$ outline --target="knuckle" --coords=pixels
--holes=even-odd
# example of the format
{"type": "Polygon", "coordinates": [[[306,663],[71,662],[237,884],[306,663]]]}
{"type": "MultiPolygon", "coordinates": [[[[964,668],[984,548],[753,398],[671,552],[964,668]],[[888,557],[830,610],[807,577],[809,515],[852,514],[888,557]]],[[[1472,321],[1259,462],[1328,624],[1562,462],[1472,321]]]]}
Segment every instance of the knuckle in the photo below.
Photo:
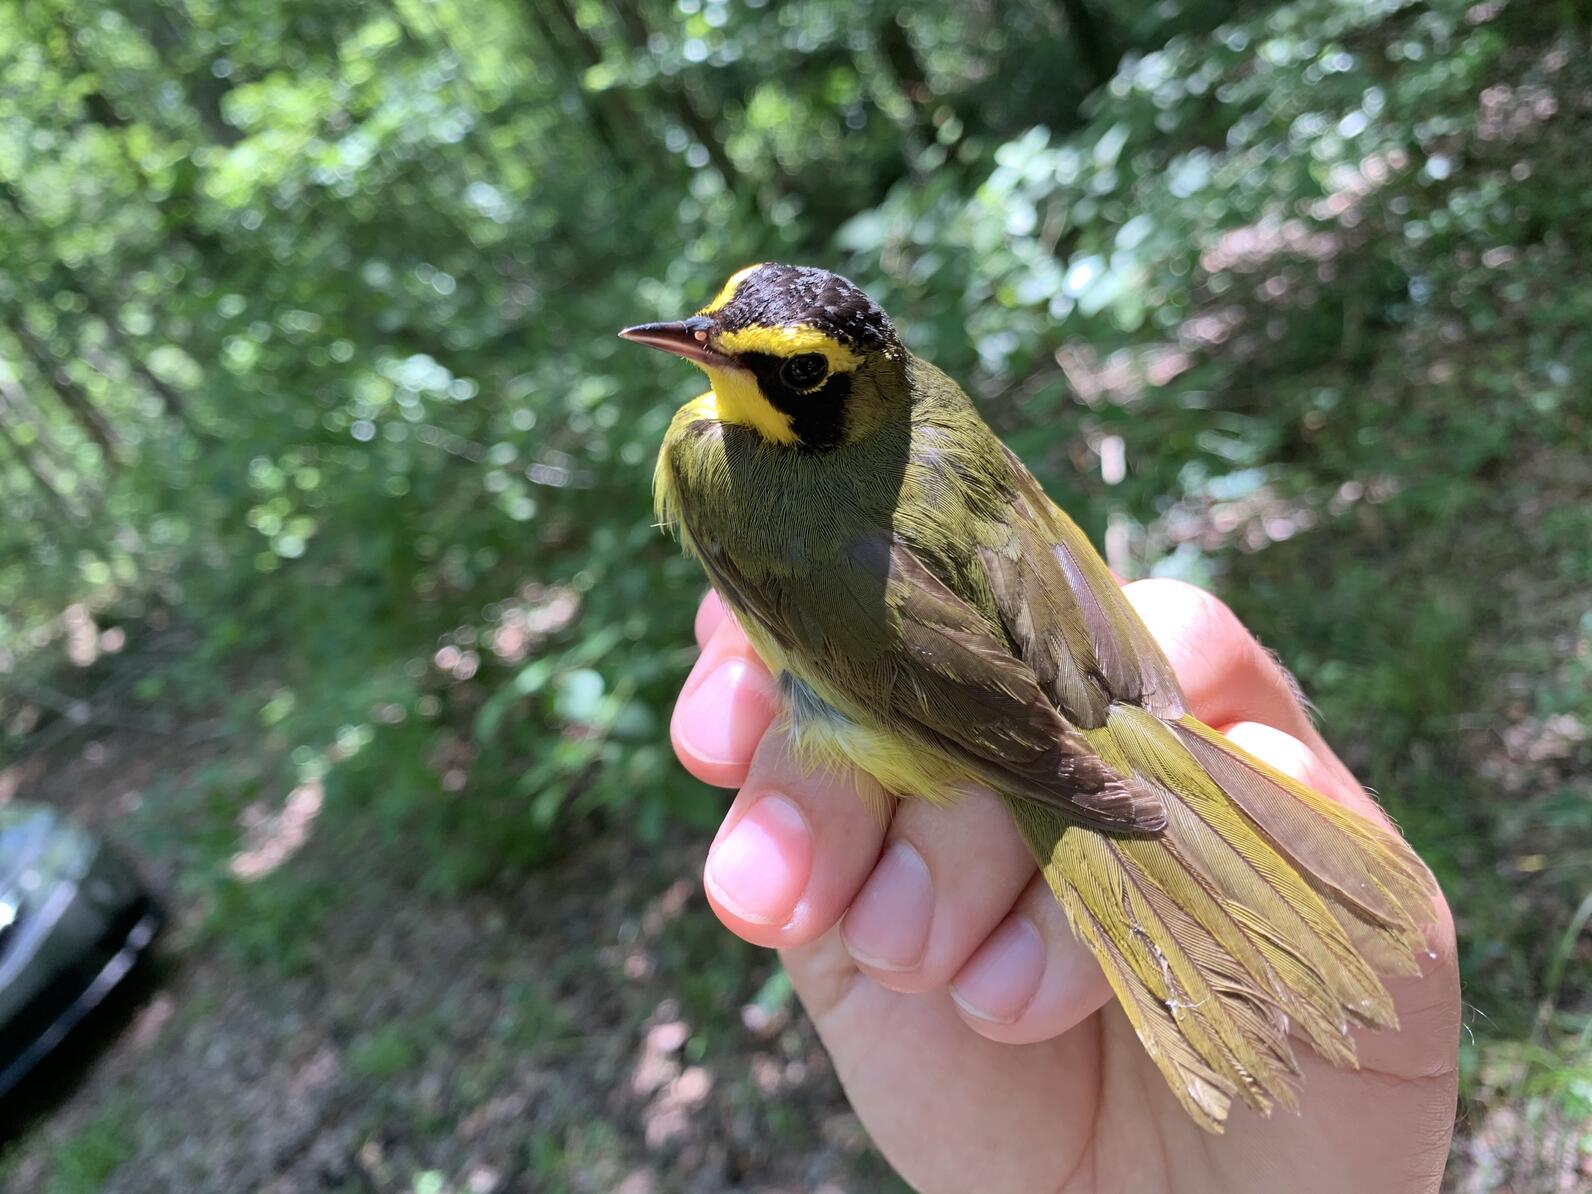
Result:
{"type": "Polygon", "coordinates": [[[1147,618],[1152,618],[1168,630],[1192,636],[1242,629],[1238,619],[1226,602],[1207,590],[1186,581],[1170,578],[1150,578],[1135,582],[1129,587],[1134,603],[1147,618]]]}

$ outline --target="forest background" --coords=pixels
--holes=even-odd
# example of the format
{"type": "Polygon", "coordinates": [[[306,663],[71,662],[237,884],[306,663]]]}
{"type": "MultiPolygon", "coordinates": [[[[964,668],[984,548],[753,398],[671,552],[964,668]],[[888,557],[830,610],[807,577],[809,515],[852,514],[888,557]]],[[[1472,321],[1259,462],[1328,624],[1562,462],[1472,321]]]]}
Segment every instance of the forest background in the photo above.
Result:
{"type": "Polygon", "coordinates": [[[1459,919],[1467,1007],[1461,1120],[1448,1184],[1453,1191],[1565,1191],[1592,1177],[1592,464],[1592,39],[1581,3],[1453,0],[982,0],[957,6],[833,0],[0,0],[0,794],[67,807],[138,859],[174,913],[156,980],[108,1054],[32,1116],[0,1160],[12,1190],[877,1190],[887,1182],[773,961],[719,931],[695,889],[706,833],[724,804],[673,764],[664,728],[686,667],[700,576],[649,523],[651,458],[692,377],[614,339],[620,325],[693,311],[735,267],[764,258],[816,262],[855,277],[895,315],[908,343],[953,373],[1124,573],[1184,576],[1217,589],[1298,674],[1332,740],[1434,865],[1459,919]]]}

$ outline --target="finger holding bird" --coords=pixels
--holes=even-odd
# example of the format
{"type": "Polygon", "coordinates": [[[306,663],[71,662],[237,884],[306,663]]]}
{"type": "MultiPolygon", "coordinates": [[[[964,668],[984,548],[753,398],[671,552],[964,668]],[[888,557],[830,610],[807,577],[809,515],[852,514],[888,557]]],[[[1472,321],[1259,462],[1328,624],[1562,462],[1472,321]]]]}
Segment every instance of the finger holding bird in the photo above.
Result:
{"type": "MultiPolygon", "coordinates": [[[[1111,992],[1092,954],[1078,942],[1031,858],[1023,856],[1019,892],[976,940],[964,940],[962,953],[943,958],[933,977],[872,968],[870,956],[850,954],[855,969],[894,989],[925,993],[945,986],[971,1031],[1012,1045],[1034,1043],[1062,1034],[1104,1004],[1111,992]],[[1028,951],[1028,933],[1039,939],[1038,976],[1028,951]]],[[[1127,584],[1122,592],[1141,613],[1180,677],[1187,677],[1193,712],[1281,771],[1337,800],[1375,807],[1340,771],[1286,729],[1309,722],[1285,675],[1219,599],[1182,582],[1147,580],[1127,584]],[[1251,719],[1228,725],[1222,720],[1236,710],[1251,719]]],[[[771,834],[739,859],[749,875],[780,876],[791,886],[790,905],[808,911],[798,922],[778,925],[749,921],[732,910],[745,899],[710,899],[726,928],[754,944],[787,949],[808,944],[835,928],[850,950],[845,920],[864,890],[875,885],[886,836],[898,833],[894,822],[917,812],[929,820],[959,811],[930,809],[904,801],[883,833],[852,794],[826,776],[816,786],[777,744],[766,747],[715,839],[715,850],[764,792],[777,791],[812,804],[802,815],[809,824],[839,819],[841,830],[819,849],[771,834]]],[[[698,609],[698,642],[704,649],[682,689],[675,724],[701,729],[740,719],[770,729],[771,710],[761,697],[732,694],[726,702],[703,690],[703,677],[732,657],[754,672],[764,667],[716,594],[709,592],[698,609]]],[[[978,886],[928,886],[920,907],[902,911],[903,919],[962,922],[978,919],[965,908],[978,886]]],[[[705,767],[685,736],[677,733],[675,746],[686,768],[700,775],[705,767]]],[[[947,853],[936,859],[944,874],[973,874],[968,859],[947,853]]],[[[983,827],[1017,842],[1008,821],[983,827]]],[[[750,748],[731,764],[752,770],[754,756],[750,748]]]]}

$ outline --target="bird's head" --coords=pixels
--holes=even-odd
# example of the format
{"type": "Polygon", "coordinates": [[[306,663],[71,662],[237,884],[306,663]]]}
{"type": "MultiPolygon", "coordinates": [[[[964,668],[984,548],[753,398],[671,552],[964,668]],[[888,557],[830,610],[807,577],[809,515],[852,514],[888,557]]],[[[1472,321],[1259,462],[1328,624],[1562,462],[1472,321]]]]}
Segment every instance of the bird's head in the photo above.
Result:
{"type": "Polygon", "coordinates": [[[850,281],[822,269],[765,262],[736,272],[708,305],[688,319],[626,328],[621,337],[687,358],[708,373],[722,421],[750,427],[769,443],[817,452],[865,437],[908,401],[905,369],[908,356],[883,310],[850,281]]]}

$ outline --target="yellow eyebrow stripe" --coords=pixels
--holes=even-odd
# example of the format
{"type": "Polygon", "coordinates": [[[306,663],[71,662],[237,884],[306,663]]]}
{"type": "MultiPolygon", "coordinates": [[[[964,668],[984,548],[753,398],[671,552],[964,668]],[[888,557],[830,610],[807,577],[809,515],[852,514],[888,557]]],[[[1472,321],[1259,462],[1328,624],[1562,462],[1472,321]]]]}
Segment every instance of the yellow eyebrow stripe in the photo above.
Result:
{"type": "Polygon", "coordinates": [[[763,263],[757,263],[743,268],[732,275],[710,303],[698,313],[704,315],[713,313],[725,307],[732,299],[739,286],[752,274],[763,267],[763,263]]]}
{"type": "Polygon", "coordinates": [[[863,362],[861,357],[829,335],[810,325],[792,325],[775,327],[752,326],[721,334],[714,338],[713,347],[729,354],[757,352],[786,357],[808,352],[816,352],[826,357],[831,371],[848,371],[856,368],[863,362]]]}

